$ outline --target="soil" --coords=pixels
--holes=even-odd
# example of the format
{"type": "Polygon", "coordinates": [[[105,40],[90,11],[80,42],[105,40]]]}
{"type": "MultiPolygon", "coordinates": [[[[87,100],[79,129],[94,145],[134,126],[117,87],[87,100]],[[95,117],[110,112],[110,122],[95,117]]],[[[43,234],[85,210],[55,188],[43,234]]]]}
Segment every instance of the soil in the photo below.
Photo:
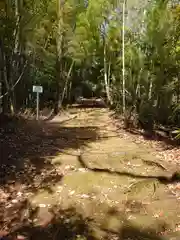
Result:
{"type": "Polygon", "coordinates": [[[1,169],[0,202],[1,232],[7,231],[11,235],[23,235],[24,239],[83,239],[156,240],[180,240],[180,182],[162,182],[160,177],[169,178],[176,171],[180,170],[180,149],[159,141],[148,140],[141,136],[125,131],[112,116],[113,112],[105,108],[70,108],[65,116],[60,115],[48,120],[42,120],[38,122],[34,120],[26,120],[9,124],[2,127],[0,133],[1,169]]]}

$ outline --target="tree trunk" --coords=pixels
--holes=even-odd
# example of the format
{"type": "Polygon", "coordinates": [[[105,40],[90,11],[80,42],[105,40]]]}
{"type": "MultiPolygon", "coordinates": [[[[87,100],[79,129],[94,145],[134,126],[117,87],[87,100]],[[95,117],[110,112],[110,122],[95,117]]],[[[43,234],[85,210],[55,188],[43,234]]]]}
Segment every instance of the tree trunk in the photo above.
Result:
{"type": "Polygon", "coordinates": [[[11,105],[10,110],[11,108],[11,114],[15,114],[16,110],[16,90],[13,86],[16,80],[19,76],[19,68],[18,70],[20,63],[20,27],[21,13],[20,15],[21,7],[21,0],[15,0],[15,15],[16,23],[14,31],[14,48],[12,54],[12,61],[10,74],[9,79],[9,83],[11,88],[11,92],[10,93],[12,101],[11,100],[11,105]]]}
{"type": "Polygon", "coordinates": [[[60,80],[62,80],[61,73],[61,62],[58,56],[57,55],[56,66],[56,96],[54,108],[54,114],[58,114],[61,107],[61,84],[60,80]]]}
{"type": "Polygon", "coordinates": [[[69,86],[68,90],[69,88],[68,95],[68,102],[71,102],[72,100],[71,94],[72,88],[72,81],[70,81],[69,86]]]}
{"type": "Polygon", "coordinates": [[[67,75],[64,86],[61,99],[61,105],[62,105],[66,91],[67,91],[68,83],[70,75],[71,74],[74,63],[74,61],[72,62],[67,75]]]}
{"type": "Polygon", "coordinates": [[[123,112],[125,115],[126,107],[126,101],[125,86],[125,13],[126,1],[124,0],[123,3],[123,27],[122,31],[123,29],[122,36],[122,62],[123,66],[122,71],[122,76],[123,80],[122,87],[122,96],[123,108],[123,112]]]}
{"type": "MultiPolygon", "coordinates": [[[[13,87],[16,79],[18,78],[18,58],[19,54],[20,38],[20,12],[21,0],[15,0],[15,17],[16,23],[12,38],[14,39],[14,42],[12,48],[12,53],[11,51],[7,52],[5,52],[3,44],[3,41],[1,41],[1,49],[3,72],[3,79],[6,87],[6,91],[8,91],[4,94],[7,95],[8,102],[7,103],[9,109],[11,114],[14,115],[15,113],[16,98],[15,93],[15,88],[13,87]]],[[[9,6],[10,8],[10,4],[9,1],[6,5],[6,16],[9,17],[10,11],[9,6]]]]}
{"type": "Polygon", "coordinates": [[[1,47],[2,43],[1,45],[2,40],[0,38],[0,113],[4,112],[3,111],[3,81],[4,83],[3,72],[4,68],[2,58],[2,45],[1,47]]]}
{"type": "Polygon", "coordinates": [[[10,71],[9,67],[10,65],[9,60],[9,56],[8,58],[5,54],[4,48],[3,41],[2,39],[0,43],[1,53],[1,64],[2,68],[1,69],[2,73],[1,77],[4,83],[4,84],[2,85],[6,87],[6,91],[3,96],[3,112],[10,110],[11,113],[14,114],[13,101],[11,91],[10,85],[8,79],[8,75],[10,71]]]}
{"type": "Polygon", "coordinates": [[[149,91],[148,96],[148,100],[151,100],[152,98],[152,88],[153,86],[152,79],[150,79],[149,91]]]}
{"type": "Polygon", "coordinates": [[[108,76],[107,61],[107,56],[106,49],[106,45],[105,36],[104,38],[104,79],[106,94],[107,96],[108,104],[109,102],[111,106],[112,105],[112,101],[110,93],[109,82],[108,84],[109,80],[108,82],[108,76]]]}
{"type": "Polygon", "coordinates": [[[144,69],[141,68],[139,73],[138,78],[136,89],[136,95],[139,99],[140,97],[140,89],[141,91],[140,86],[140,82],[142,71],[144,69]]]}
{"type": "MultiPolygon", "coordinates": [[[[177,104],[180,104],[180,81],[178,80],[177,87],[177,92],[176,90],[177,94],[177,104]]],[[[177,78],[180,79],[180,75],[179,73],[179,78],[177,78]]]]}
{"type": "Polygon", "coordinates": [[[64,38],[63,21],[63,0],[57,0],[57,26],[56,45],[56,84],[57,88],[56,93],[56,97],[54,109],[54,114],[58,114],[59,111],[61,107],[61,87],[63,79],[63,42],[64,38]]]}
{"type": "MultiPolygon", "coordinates": [[[[23,47],[21,41],[21,31],[20,26],[21,20],[21,16],[22,0],[15,0],[15,8],[16,26],[14,32],[14,49],[13,54],[14,56],[12,60],[12,74],[13,72],[12,80],[12,84],[14,85],[16,80],[20,77],[19,76],[23,70],[21,72],[21,61],[22,49],[23,47]]],[[[14,107],[15,112],[17,110],[18,102],[21,98],[23,95],[24,94],[19,95],[18,92],[18,87],[17,87],[12,90],[13,95],[14,107]]],[[[21,88],[21,90],[22,92],[23,84],[19,84],[21,88]]]]}

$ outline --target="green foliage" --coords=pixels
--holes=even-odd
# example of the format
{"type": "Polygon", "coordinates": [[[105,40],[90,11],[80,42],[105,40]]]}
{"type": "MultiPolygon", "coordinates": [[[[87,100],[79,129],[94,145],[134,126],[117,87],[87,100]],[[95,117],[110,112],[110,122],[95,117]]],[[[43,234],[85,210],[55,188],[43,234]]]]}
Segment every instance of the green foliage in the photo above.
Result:
{"type": "MultiPolygon", "coordinates": [[[[85,5],[84,1],[78,1],[67,0],[58,7],[58,0],[40,0],[36,1],[27,0],[22,3],[17,1],[20,5],[16,6],[15,1],[1,1],[0,38],[5,49],[4,53],[6,61],[2,71],[8,71],[7,78],[10,87],[15,81],[11,76],[18,77],[26,60],[28,60],[28,70],[16,88],[24,92],[24,96],[19,101],[19,94],[15,94],[17,99],[20,105],[28,99],[33,83],[44,85],[44,99],[53,98],[58,95],[60,100],[65,89],[65,100],[71,99],[75,88],[80,85],[87,92],[96,92],[97,96],[104,96],[108,88],[113,102],[112,105],[121,112],[123,88],[122,79],[122,1],[91,0],[85,5]],[[12,68],[17,50],[24,60],[16,59],[17,66],[12,68]],[[74,62],[71,72],[69,72],[72,62],[74,62]],[[105,75],[107,79],[105,83],[105,75]]],[[[125,96],[127,112],[135,111],[140,121],[144,124],[153,127],[154,122],[165,124],[180,125],[179,112],[178,108],[180,99],[180,85],[179,81],[180,53],[180,9],[178,4],[172,8],[169,1],[154,0],[140,8],[137,0],[137,10],[133,10],[133,1],[129,1],[126,7],[129,13],[125,23],[125,96]],[[131,12],[136,16],[131,21],[131,12]],[[146,14],[141,14],[146,9],[146,14]]]]}
{"type": "Polygon", "coordinates": [[[174,131],[171,133],[176,134],[176,139],[179,140],[180,138],[180,129],[174,131]]]}

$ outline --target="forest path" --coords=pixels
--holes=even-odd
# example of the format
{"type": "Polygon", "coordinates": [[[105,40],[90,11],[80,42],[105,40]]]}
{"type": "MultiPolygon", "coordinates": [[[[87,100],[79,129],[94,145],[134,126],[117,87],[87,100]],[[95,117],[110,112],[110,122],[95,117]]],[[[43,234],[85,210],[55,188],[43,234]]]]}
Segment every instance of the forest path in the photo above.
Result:
{"type": "Polygon", "coordinates": [[[42,126],[41,133],[35,130],[36,142],[41,141],[42,145],[36,146],[34,139],[32,141],[35,146],[36,156],[32,156],[29,152],[26,157],[34,166],[35,172],[32,168],[32,178],[29,184],[30,187],[26,193],[28,200],[33,207],[39,207],[38,212],[34,223],[37,227],[49,218],[51,222],[52,214],[49,209],[55,206],[61,209],[61,217],[69,219],[69,223],[76,216],[75,212],[82,215],[84,219],[91,219],[90,227],[92,232],[91,237],[85,238],[86,234],[78,231],[75,234],[84,236],[81,238],[62,238],[60,239],[96,239],[143,240],[147,239],[152,240],[179,239],[180,217],[180,205],[179,184],[170,184],[162,183],[158,180],[160,176],[170,176],[177,167],[177,165],[163,160],[157,157],[158,152],[149,144],[143,144],[136,136],[132,136],[122,129],[118,129],[112,116],[112,112],[105,108],[93,108],[79,109],[73,108],[69,110],[69,114],[74,116],[72,119],[61,121],[61,117],[58,116],[48,121],[39,123],[38,127],[42,126]],[[44,169],[47,163],[51,166],[44,169]]]}
{"type": "MultiPolygon", "coordinates": [[[[140,142],[139,144],[126,137],[122,130],[118,131],[111,116],[113,113],[106,109],[95,109],[81,109],[77,114],[77,118],[71,120],[63,124],[65,128],[70,129],[77,128],[73,134],[71,131],[71,141],[75,140],[77,144],[77,149],[68,148],[67,151],[63,151],[56,156],[52,158],[52,163],[63,172],[63,179],[53,187],[53,194],[48,197],[47,192],[42,192],[33,198],[33,203],[49,205],[56,203],[66,209],[73,205],[88,217],[92,217],[104,228],[110,229],[118,232],[122,224],[121,218],[134,224],[141,229],[152,228],[153,224],[157,231],[163,232],[169,229],[174,229],[180,220],[180,200],[172,196],[167,185],[162,184],[155,178],[151,178],[152,176],[171,175],[172,165],[168,167],[167,162],[163,162],[156,158],[155,154],[151,147],[145,146],[140,142]],[[108,214],[111,208],[116,209],[114,214],[108,214]],[[84,141],[87,141],[84,145],[84,141]]],[[[58,122],[58,117],[52,120],[58,122]]],[[[100,235],[105,233],[101,231],[100,235]]]]}

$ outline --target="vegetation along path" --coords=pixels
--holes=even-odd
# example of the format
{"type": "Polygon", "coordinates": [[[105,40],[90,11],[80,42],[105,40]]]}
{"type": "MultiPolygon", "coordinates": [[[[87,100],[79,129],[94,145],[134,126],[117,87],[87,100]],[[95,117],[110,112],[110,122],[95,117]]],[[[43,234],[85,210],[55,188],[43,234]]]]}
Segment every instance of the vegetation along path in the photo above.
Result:
{"type": "Polygon", "coordinates": [[[9,231],[13,234],[21,235],[26,239],[86,239],[153,240],[180,239],[180,183],[168,181],[168,179],[179,166],[178,161],[170,161],[161,154],[163,150],[139,136],[133,135],[118,127],[109,109],[87,109],[70,108],[68,115],[70,119],[65,116],[62,122],[60,116],[50,120],[37,123],[33,121],[25,121],[16,126],[2,143],[4,151],[3,157],[10,161],[3,166],[12,174],[4,177],[1,186],[1,221],[2,231],[9,231]],[[3,210],[6,205],[6,211],[3,210]]]}

